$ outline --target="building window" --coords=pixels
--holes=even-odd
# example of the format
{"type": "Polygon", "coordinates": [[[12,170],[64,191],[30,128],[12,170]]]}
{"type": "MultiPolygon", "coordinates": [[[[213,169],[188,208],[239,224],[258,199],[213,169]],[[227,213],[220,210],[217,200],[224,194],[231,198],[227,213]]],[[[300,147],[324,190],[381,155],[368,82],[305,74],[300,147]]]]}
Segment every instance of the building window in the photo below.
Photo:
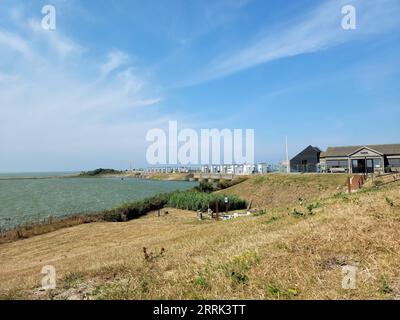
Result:
{"type": "Polygon", "coordinates": [[[348,161],[344,160],[328,160],[326,163],[328,168],[343,168],[343,167],[347,168],[348,166],[348,161]]]}
{"type": "Polygon", "coordinates": [[[398,158],[390,158],[392,159],[388,159],[388,165],[392,167],[392,166],[395,167],[400,167],[400,158],[396,159],[398,158]]]}

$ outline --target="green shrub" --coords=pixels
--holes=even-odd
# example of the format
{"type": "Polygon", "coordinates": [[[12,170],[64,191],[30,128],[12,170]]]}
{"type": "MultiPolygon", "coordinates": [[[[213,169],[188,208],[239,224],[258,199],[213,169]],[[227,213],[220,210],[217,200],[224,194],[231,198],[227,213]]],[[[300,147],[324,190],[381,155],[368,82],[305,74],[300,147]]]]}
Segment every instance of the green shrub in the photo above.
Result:
{"type": "Polygon", "coordinates": [[[228,188],[243,182],[247,180],[249,178],[243,177],[239,177],[232,180],[220,180],[217,184],[216,188],[219,190],[227,189],[228,188]]]}
{"type": "MultiPolygon", "coordinates": [[[[161,209],[166,206],[181,209],[195,211],[200,210],[205,211],[209,208],[216,212],[216,203],[218,203],[219,209],[221,211],[225,210],[224,195],[190,191],[177,191],[170,193],[157,195],[143,200],[125,204],[121,206],[108,210],[103,213],[103,221],[118,222],[135,219],[148,213],[149,212],[161,209]]],[[[247,207],[247,202],[235,196],[229,196],[229,209],[233,210],[243,209],[247,207]]]]}
{"type": "MultiPolygon", "coordinates": [[[[222,211],[225,209],[225,201],[224,203],[225,196],[220,194],[211,194],[195,192],[185,191],[178,191],[171,194],[167,206],[185,210],[197,211],[198,210],[205,211],[209,208],[215,211],[218,203],[219,210],[222,211]]],[[[247,207],[247,202],[235,196],[228,196],[229,202],[229,210],[236,210],[243,209],[247,207]]]]}
{"type": "Polygon", "coordinates": [[[207,181],[203,180],[204,181],[201,181],[199,185],[195,187],[194,186],[194,190],[201,192],[210,193],[216,190],[216,189],[213,184],[207,181]]]}
{"type": "Polygon", "coordinates": [[[316,203],[312,203],[307,206],[308,213],[309,215],[313,215],[314,213],[314,211],[313,210],[318,208],[322,205],[318,202],[316,203]]]}
{"type": "Polygon", "coordinates": [[[295,208],[294,210],[289,214],[295,217],[304,217],[305,215],[304,213],[299,211],[295,208]]]}
{"type": "Polygon", "coordinates": [[[115,209],[111,209],[113,210],[109,210],[103,213],[102,216],[103,220],[109,222],[122,222],[123,220],[121,213],[115,209]]]}
{"type": "Polygon", "coordinates": [[[155,196],[139,201],[128,203],[105,212],[103,217],[105,221],[117,222],[120,221],[131,220],[139,217],[146,214],[151,211],[161,209],[167,204],[170,194],[160,194],[155,196]]]}

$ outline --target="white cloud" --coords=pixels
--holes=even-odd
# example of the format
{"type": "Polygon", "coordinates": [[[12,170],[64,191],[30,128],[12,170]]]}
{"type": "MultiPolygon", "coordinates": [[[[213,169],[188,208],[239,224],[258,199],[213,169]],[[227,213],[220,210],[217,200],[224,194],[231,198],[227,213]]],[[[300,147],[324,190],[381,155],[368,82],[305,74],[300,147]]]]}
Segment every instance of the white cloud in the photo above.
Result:
{"type": "Polygon", "coordinates": [[[371,0],[355,0],[351,2],[357,8],[357,30],[342,30],[341,25],[341,7],[348,2],[340,0],[341,1],[329,1],[319,6],[308,14],[294,22],[283,24],[259,36],[242,49],[229,54],[223,54],[216,58],[206,67],[204,72],[195,80],[189,84],[195,84],[232,74],[248,68],[275,60],[302,54],[311,53],[322,50],[353,40],[375,34],[385,32],[399,25],[400,3],[395,0],[384,0],[379,2],[371,0]]]}
{"type": "Polygon", "coordinates": [[[129,62],[128,55],[114,48],[100,60],[107,61],[103,63],[97,59],[88,60],[85,55],[89,50],[57,30],[53,31],[42,30],[36,22],[30,19],[29,23],[20,26],[18,31],[0,30],[0,50],[4,58],[0,63],[0,136],[1,154],[0,171],[79,169],[85,166],[101,165],[105,159],[117,154],[120,159],[133,160],[144,158],[137,150],[144,150],[146,130],[160,123],[152,119],[159,118],[149,109],[144,113],[139,109],[157,104],[160,100],[159,96],[154,94],[150,83],[129,62]],[[74,69],[70,66],[81,66],[74,69]]]}
{"type": "Polygon", "coordinates": [[[27,41],[22,38],[18,35],[10,32],[0,30],[0,48],[5,47],[1,50],[5,50],[7,49],[18,52],[27,56],[31,55],[31,50],[27,41]]]}
{"type": "Polygon", "coordinates": [[[29,19],[28,24],[30,35],[38,45],[49,48],[52,52],[58,55],[58,57],[63,58],[67,57],[69,55],[77,55],[82,54],[85,50],[85,48],[60,32],[56,30],[55,31],[51,31],[43,29],[39,20],[29,19]]]}
{"type": "Polygon", "coordinates": [[[113,50],[109,52],[107,58],[108,58],[107,62],[101,65],[100,68],[101,72],[103,76],[107,76],[107,75],[121,66],[127,64],[129,60],[129,56],[125,53],[119,50],[113,49],[113,50]]]}

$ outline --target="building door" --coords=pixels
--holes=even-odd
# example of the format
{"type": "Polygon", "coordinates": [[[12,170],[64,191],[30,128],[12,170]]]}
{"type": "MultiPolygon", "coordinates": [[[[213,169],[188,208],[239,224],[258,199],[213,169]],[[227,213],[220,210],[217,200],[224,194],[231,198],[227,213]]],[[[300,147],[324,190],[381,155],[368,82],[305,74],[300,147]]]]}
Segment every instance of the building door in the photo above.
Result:
{"type": "Polygon", "coordinates": [[[355,173],[365,173],[366,167],[366,163],[365,159],[359,159],[355,160],[352,160],[352,172],[355,173]]]}
{"type": "Polygon", "coordinates": [[[301,172],[305,173],[306,171],[307,173],[307,160],[302,160],[301,163],[301,172]]]}
{"type": "Polygon", "coordinates": [[[373,173],[374,171],[374,160],[372,159],[358,159],[356,160],[352,160],[352,172],[355,173],[363,173],[361,174],[369,173],[373,173]]]}

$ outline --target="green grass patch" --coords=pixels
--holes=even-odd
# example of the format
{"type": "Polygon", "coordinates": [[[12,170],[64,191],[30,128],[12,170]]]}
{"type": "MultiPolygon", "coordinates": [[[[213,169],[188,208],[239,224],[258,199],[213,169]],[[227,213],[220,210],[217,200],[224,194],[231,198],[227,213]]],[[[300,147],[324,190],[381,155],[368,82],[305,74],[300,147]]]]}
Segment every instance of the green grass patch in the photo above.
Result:
{"type": "Polygon", "coordinates": [[[258,264],[261,260],[259,256],[256,251],[250,250],[246,250],[241,254],[235,257],[222,267],[225,273],[231,280],[234,284],[245,285],[249,283],[249,278],[247,274],[254,265],[258,264]]]}

